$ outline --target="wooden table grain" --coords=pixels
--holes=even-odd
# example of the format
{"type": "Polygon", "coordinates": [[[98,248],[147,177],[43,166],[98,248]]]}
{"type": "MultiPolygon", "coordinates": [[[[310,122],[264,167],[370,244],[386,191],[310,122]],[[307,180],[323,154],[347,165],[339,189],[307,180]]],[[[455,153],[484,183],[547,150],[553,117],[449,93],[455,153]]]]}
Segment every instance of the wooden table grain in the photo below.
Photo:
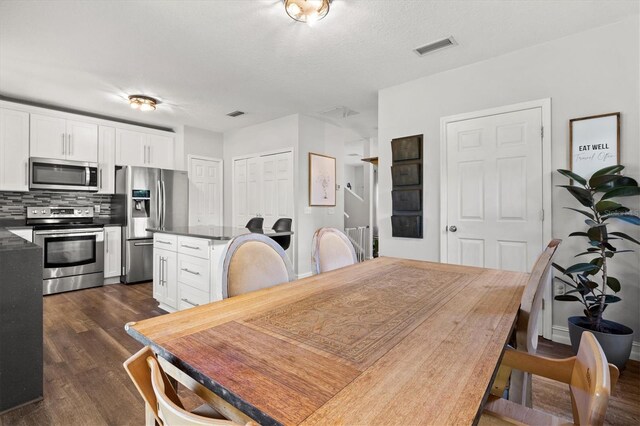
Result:
{"type": "Polygon", "coordinates": [[[367,425],[472,424],[479,413],[514,323],[528,274],[392,258],[380,258],[349,267],[187,310],[130,324],[126,327],[130,335],[152,348],[171,366],[218,396],[230,407],[265,425],[367,425]]]}

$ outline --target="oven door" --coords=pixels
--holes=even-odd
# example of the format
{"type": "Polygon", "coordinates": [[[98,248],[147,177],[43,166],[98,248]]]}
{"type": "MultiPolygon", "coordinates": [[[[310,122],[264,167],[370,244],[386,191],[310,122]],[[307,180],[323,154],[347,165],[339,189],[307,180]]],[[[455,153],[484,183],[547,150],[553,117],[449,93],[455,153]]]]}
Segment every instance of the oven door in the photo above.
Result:
{"type": "Polygon", "coordinates": [[[61,160],[56,160],[32,157],[30,160],[30,189],[68,190],[79,191],[97,191],[97,164],[91,163],[61,160]]]}
{"type": "Polygon", "coordinates": [[[34,242],[43,248],[43,279],[57,278],[83,274],[103,272],[104,266],[104,254],[103,250],[104,238],[103,229],[84,229],[72,230],[67,229],[63,230],[43,230],[34,232],[34,242]]]}

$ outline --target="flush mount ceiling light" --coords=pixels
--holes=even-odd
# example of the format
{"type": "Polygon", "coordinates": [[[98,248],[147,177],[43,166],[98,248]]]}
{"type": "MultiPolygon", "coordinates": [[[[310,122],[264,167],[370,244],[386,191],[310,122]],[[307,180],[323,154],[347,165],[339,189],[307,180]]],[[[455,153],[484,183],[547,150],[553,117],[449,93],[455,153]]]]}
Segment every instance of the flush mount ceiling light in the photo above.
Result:
{"type": "Polygon", "coordinates": [[[142,95],[132,95],[128,96],[130,107],[137,110],[144,111],[151,111],[156,110],[156,106],[159,102],[158,100],[151,97],[146,96],[142,95]]]}
{"type": "Polygon", "coordinates": [[[293,19],[297,21],[306,23],[310,25],[325,17],[329,11],[331,0],[283,0],[287,14],[293,19]]]}

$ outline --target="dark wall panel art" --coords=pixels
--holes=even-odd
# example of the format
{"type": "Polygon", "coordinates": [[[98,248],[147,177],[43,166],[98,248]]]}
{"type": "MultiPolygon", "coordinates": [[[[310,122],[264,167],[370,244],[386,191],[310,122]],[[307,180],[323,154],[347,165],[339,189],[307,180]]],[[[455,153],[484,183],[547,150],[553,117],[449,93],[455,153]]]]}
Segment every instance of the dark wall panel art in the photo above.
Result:
{"type": "Polygon", "coordinates": [[[422,201],[423,185],[422,165],[423,161],[423,135],[408,136],[391,140],[392,152],[392,201],[393,211],[391,219],[393,237],[416,238],[423,238],[423,205],[422,201]]]}

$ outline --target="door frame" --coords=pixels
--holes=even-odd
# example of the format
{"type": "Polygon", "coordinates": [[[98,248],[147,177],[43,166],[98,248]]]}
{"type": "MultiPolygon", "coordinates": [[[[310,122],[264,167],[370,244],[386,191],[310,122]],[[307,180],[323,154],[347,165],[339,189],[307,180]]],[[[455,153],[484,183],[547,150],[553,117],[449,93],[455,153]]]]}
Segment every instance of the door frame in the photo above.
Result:
{"type": "MultiPolygon", "coordinates": [[[[189,188],[191,188],[192,170],[192,160],[196,159],[199,160],[216,162],[220,163],[219,177],[221,186],[221,201],[218,209],[221,225],[222,227],[224,224],[224,163],[223,159],[219,158],[205,156],[192,154],[187,155],[187,170],[189,182],[189,188]]],[[[189,222],[191,225],[191,214],[189,214],[189,222]]],[[[192,196],[188,198],[191,200],[192,196]]]]}
{"type": "MultiPolygon", "coordinates": [[[[440,121],[440,245],[440,262],[447,263],[448,257],[448,245],[446,228],[448,213],[448,185],[447,178],[448,174],[447,139],[447,125],[455,122],[495,115],[537,108],[541,108],[542,128],[542,200],[543,206],[542,234],[543,247],[540,247],[541,252],[552,238],[552,199],[551,124],[551,98],[545,98],[536,100],[442,117],[440,121]]],[[[543,337],[551,339],[552,331],[552,315],[551,302],[552,298],[551,283],[547,282],[543,298],[543,306],[548,306],[542,313],[543,322],[542,333],[543,337]]],[[[552,272],[547,280],[551,280],[552,272]]]]}

